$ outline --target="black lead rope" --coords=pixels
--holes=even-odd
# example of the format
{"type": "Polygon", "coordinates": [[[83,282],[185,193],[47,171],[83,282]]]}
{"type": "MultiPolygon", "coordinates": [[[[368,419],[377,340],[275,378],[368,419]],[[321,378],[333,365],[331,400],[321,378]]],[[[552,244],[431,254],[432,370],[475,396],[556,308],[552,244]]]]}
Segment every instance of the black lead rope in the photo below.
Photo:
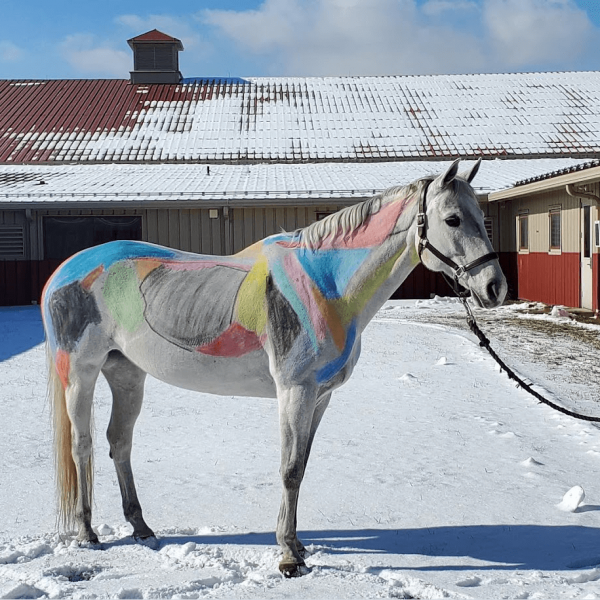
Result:
{"type": "Polygon", "coordinates": [[[592,422],[600,422],[600,417],[594,417],[580,414],[569,410],[552,402],[537,392],[505,364],[491,347],[490,341],[477,325],[476,321],[471,309],[468,305],[466,295],[461,294],[457,294],[467,313],[467,323],[471,331],[479,340],[479,345],[487,350],[488,352],[500,367],[501,371],[505,371],[508,377],[513,380],[521,387],[541,402],[557,411],[574,418],[581,420],[592,422]]]}
{"type": "Polygon", "coordinates": [[[574,418],[586,421],[600,423],[600,417],[594,417],[576,413],[556,404],[542,396],[523,380],[503,362],[491,347],[489,340],[477,325],[475,318],[467,302],[470,292],[460,285],[459,278],[465,273],[485,263],[499,258],[498,254],[494,252],[489,253],[465,265],[459,265],[449,258],[445,256],[432,245],[427,238],[427,228],[426,197],[428,188],[433,180],[427,180],[424,184],[419,200],[417,219],[417,233],[419,240],[417,251],[421,261],[423,252],[427,250],[452,269],[453,273],[453,279],[442,272],[443,276],[460,300],[467,313],[467,323],[470,329],[479,340],[479,345],[486,349],[503,371],[522,388],[541,402],[557,411],[574,418]]]}

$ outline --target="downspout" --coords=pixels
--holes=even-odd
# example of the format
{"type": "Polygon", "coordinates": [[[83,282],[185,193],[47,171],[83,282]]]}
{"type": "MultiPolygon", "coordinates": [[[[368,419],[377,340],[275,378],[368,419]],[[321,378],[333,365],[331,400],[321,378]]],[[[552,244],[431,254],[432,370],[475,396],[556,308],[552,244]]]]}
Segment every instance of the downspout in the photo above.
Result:
{"type": "Polygon", "coordinates": [[[573,184],[566,184],[566,190],[567,194],[575,198],[586,198],[594,201],[600,205],[600,197],[596,195],[578,188],[573,184]]]}
{"type": "MultiPolygon", "coordinates": [[[[566,184],[566,191],[569,196],[576,198],[585,198],[594,201],[596,206],[600,205],[600,197],[595,194],[582,190],[573,184],[566,184]]],[[[596,305],[595,315],[598,319],[599,311],[598,303],[600,299],[598,292],[598,282],[600,278],[600,274],[593,272],[592,278],[595,274],[596,282],[596,287],[593,286],[592,295],[592,308],[596,305]]],[[[594,238],[595,230],[592,234],[590,253],[591,252],[593,257],[594,252],[592,248],[594,244],[594,238]]],[[[594,262],[592,257],[592,268],[594,268],[594,262]]],[[[581,232],[581,224],[580,226],[580,234],[581,232]]]]}

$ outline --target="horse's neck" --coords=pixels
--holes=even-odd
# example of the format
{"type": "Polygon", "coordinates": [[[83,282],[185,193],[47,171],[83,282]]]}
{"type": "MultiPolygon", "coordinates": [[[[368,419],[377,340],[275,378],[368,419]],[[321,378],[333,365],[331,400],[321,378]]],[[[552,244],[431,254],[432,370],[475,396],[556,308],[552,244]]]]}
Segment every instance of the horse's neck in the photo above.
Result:
{"type": "Polygon", "coordinates": [[[381,243],[371,247],[362,248],[350,247],[343,242],[335,245],[337,260],[325,264],[328,272],[322,274],[323,280],[335,281],[338,290],[343,291],[335,302],[340,310],[344,312],[345,322],[354,321],[359,331],[363,329],[406,278],[418,263],[418,259],[414,245],[410,239],[409,228],[415,211],[410,210],[411,215],[407,215],[407,228],[403,231],[389,236],[381,243]]]}

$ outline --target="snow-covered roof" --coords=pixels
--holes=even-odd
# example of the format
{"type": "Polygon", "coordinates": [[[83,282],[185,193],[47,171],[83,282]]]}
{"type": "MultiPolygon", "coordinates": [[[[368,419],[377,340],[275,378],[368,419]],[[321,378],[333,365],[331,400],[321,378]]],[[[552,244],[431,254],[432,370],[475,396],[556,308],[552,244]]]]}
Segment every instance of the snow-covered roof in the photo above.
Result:
{"type": "Polygon", "coordinates": [[[0,80],[0,163],[105,162],[258,162],[438,160],[454,157],[562,157],[593,158],[600,157],[600,72],[363,77],[190,79],[176,85],[132,85],[126,80],[0,80]]]}
{"type": "MultiPolygon", "coordinates": [[[[180,164],[138,165],[40,165],[0,166],[0,204],[16,204],[20,205],[70,203],[146,203],[206,201],[212,203],[227,203],[232,205],[282,203],[286,201],[312,203],[325,200],[349,200],[365,198],[393,185],[403,185],[424,176],[439,173],[448,167],[450,161],[395,161],[370,163],[262,164],[234,165],[224,164],[202,165],[180,164]]],[[[504,160],[484,160],[474,183],[475,190],[482,195],[510,187],[525,177],[575,166],[578,162],[573,159],[538,159],[504,160]]],[[[473,161],[465,161],[462,168],[467,169],[473,161]]]]}

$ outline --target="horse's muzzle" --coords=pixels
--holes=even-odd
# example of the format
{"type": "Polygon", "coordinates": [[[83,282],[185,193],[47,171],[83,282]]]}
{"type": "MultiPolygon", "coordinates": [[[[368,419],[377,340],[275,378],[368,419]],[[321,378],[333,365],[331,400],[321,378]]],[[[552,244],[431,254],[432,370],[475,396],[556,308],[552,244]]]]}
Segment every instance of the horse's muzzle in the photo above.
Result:
{"type": "Polygon", "coordinates": [[[471,295],[476,305],[482,308],[490,309],[499,306],[503,303],[507,293],[507,286],[505,278],[503,277],[497,277],[489,281],[485,289],[485,293],[478,293],[471,289],[471,295]]]}

